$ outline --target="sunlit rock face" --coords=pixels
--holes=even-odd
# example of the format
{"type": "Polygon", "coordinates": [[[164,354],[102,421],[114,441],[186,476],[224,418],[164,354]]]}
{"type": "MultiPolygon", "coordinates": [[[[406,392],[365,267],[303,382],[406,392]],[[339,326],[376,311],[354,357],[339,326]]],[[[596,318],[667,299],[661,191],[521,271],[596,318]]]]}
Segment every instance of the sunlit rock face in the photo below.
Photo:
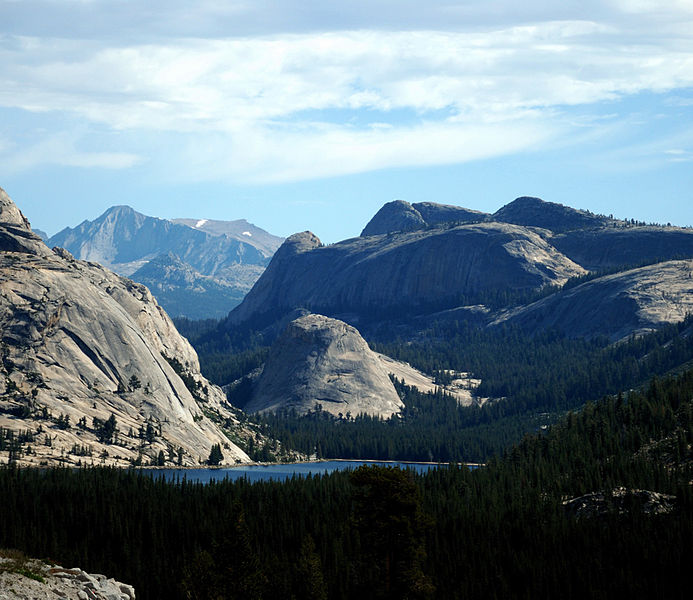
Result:
{"type": "Polygon", "coordinates": [[[0,329],[2,336],[0,374],[0,427],[32,431],[44,442],[46,434],[54,438],[51,446],[37,442],[35,460],[71,462],[69,450],[75,446],[90,448],[93,460],[106,451],[103,462],[124,465],[143,454],[145,462],[162,451],[168,456],[170,449],[180,454],[182,464],[199,464],[200,458],[207,458],[213,444],[222,445],[227,462],[249,459],[203,412],[203,408],[229,417],[223,392],[202,378],[196,353],[174,326],[147,288],[95,264],[77,260],[64,249],[49,250],[31,231],[28,223],[3,191],[0,198],[0,329]],[[117,443],[101,445],[92,427],[93,419],[107,419],[114,414],[120,434],[117,443]],[[149,438],[144,444],[136,432],[151,425],[149,438]],[[69,417],[69,427],[55,427],[57,416],[69,417]],[[83,418],[88,427],[75,426],[83,418]]]}
{"type": "Polygon", "coordinates": [[[600,277],[523,307],[503,313],[494,323],[511,323],[520,326],[528,331],[557,330],[571,337],[586,337],[607,336],[614,342],[632,335],[650,332],[666,324],[681,321],[689,314],[693,314],[693,259],[665,262],[600,277]]]}
{"type": "Polygon", "coordinates": [[[369,347],[356,329],[339,320],[313,314],[293,320],[274,343],[250,402],[244,409],[248,412],[291,410],[304,414],[318,408],[336,416],[350,413],[354,416],[363,413],[387,418],[400,411],[403,405],[381,360],[369,347]]]}
{"type": "Polygon", "coordinates": [[[359,237],[324,247],[313,233],[307,232],[290,236],[277,252],[266,270],[241,304],[229,314],[229,323],[240,323],[269,311],[286,312],[301,307],[333,315],[341,311],[367,314],[373,310],[436,310],[457,306],[483,293],[538,289],[547,284],[561,284],[571,277],[587,273],[584,269],[557,251],[539,233],[524,227],[503,223],[476,223],[395,234],[359,237]]]}

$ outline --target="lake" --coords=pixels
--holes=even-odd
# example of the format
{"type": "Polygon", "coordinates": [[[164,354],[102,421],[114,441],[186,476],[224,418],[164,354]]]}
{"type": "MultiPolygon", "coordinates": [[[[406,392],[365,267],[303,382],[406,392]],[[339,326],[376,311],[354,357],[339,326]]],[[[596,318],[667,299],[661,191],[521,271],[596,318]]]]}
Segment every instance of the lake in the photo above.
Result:
{"type": "Polygon", "coordinates": [[[242,465],[226,468],[160,469],[142,469],[142,472],[149,474],[156,478],[163,477],[170,481],[186,478],[186,481],[207,483],[213,480],[222,480],[226,478],[233,480],[245,478],[250,481],[275,480],[284,480],[296,476],[321,475],[340,470],[355,469],[363,465],[398,466],[402,468],[409,468],[419,472],[424,472],[440,465],[429,463],[384,462],[362,461],[323,461],[321,462],[287,463],[264,465],[242,465]]]}

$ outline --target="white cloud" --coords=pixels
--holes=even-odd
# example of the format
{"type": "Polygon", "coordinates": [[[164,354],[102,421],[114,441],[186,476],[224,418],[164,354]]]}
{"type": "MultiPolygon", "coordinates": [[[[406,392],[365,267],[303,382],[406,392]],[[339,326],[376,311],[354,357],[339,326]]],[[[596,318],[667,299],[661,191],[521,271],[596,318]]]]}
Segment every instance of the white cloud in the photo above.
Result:
{"type": "Polygon", "coordinates": [[[43,141],[25,146],[21,150],[0,144],[0,173],[5,176],[30,169],[37,166],[48,165],[56,165],[69,167],[115,169],[116,170],[130,168],[142,162],[142,158],[130,153],[94,151],[81,151],[75,148],[75,141],[66,135],[52,135],[43,141]]]}
{"type": "Polygon", "coordinates": [[[23,40],[22,49],[0,51],[2,60],[0,104],[30,110],[66,110],[116,128],[135,128],[185,131],[200,129],[233,129],[235,125],[270,119],[285,119],[300,111],[335,109],[378,110],[408,109],[425,112],[449,108],[457,112],[471,111],[482,114],[545,106],[584,104],[644,90],[666,90],[693,84],[693,43],[655,47],[649,45],[620,47],[602,27],[591,23],[548,23],[480,34],[433,32],[352,32],[242,40],[180,41],[175,44],[99,49],[85,57],[76,54],[70,42],[62,49],[60,41],[23,40]]]}
{"type": "MultiPolygon", "coordinates": [[[[217,178],[222,172],[244,180],[283,180],[337,175],[386,167],[458,162],[518,151],[554,140],[558,132],[565,134],[569,124],[561,120],[568,107],[593,104],[644,91],[661,92],[693,86],[693,39],[689,1],[677,0],[664,11],[646,0],[618,0],[595,12],[593,20],[578,19],[522,21],[503,27],[479,27],[494,11],[479,9],[474,3],[444,2],[436,4],[433,14],[461,12],[476,19],[473,27],[430,30],[378,30],[324,31],[237,37],[184,37],[127,45],[120,39],[95,40],[7,36],[0,38],[0,107],[45,114],[66,114],[101,128],[128,133],[154,144],[155,136],[185,136],[178,162],[182,167],[217,178]],[[653,32],[649,18],[656,10],[659,27],[653,32]],[[614,17],[627,12],[627,21],[614,17]]],[[[137,151],[84,153],[73,149],[61,154],[54,141],[24,149],[28,158],[14,162],[33,166],[40,160],[124,169],[138,162],[137,151]]],[[[203,27],[211,15],[249,15],[254,4],[237,2],[220,12],[219,4],[206,2],[191,18],[203,27]]],[[[541,3],[528,3],[527,13],[555,14],[541,3]]],[[[571,2],[565,12],[576,14],[571,2]]],[[[119,3],[106,3],[114,11],[119,3]]]]}
{"type": "Polygon", "coordinates": [[[230,180],[246,183],[274,183],[352,174],[371,170],[398,167],[421,167],[462,162],[504,155],[533,149],[561,133],[557,127],[537,120],[491,124],[423,123],[415,126],[392,129],[379,127],[363,130],[324,124],[307,132],[295,130],[256,130],[230,137],[226,136],[191,138],[184,149],[183,160],[191,179],[205,179],[230,180]]]}

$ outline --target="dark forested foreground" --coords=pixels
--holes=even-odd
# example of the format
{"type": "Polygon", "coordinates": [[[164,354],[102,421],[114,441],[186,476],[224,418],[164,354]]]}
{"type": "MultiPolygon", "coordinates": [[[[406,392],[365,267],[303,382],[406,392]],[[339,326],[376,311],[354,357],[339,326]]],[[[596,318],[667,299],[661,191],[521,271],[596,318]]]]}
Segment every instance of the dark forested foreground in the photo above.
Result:
{"type": "Polygon", "coordinates": [[[693,428],[693,370],[676,379],[654,380],[644,392],[610,398],[571,414],[543,435],[532,436],[483,468],[471,471],[464,467],[439,468],[421,476],[396,469],[369,467],[322,477],[258,483],[168,484],[134,472],[111,470],[0,470],[0,545],[113,576],[136,586],[140,598],[337,598],[688,598],[693,532],[692,456],[693,428]],[[565,510],[564,499],[621,486],[677,495],[672,513],[646,515],[633,495],[620,512],[607,500],[605,515],[576,517],[565,510]]]}

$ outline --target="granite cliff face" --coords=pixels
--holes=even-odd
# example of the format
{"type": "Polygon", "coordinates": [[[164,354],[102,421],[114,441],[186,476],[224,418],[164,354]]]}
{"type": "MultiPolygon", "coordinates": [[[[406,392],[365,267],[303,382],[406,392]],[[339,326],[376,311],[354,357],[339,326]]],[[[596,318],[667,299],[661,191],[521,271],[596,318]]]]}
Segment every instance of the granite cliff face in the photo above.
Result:
{"type": "Polygon", "coordinates": [[[665,324],[680,321],[693,312],[693,260],[681,260],[661,263],[601,277],[555,294],[529,305],[504,313],[496,320],[495,324],[507,322],[519,325],[528,331],[555,329],[571,337],[591,337],[606,335],[614,342],[631,335],[652,331],[665,324]]]}
{"type": "Polygon", "coordinates": [[[255,281],[283,240],[245,221],[222,221],[178,219],[172,221],[145,216],[126,206],[115,206],[93,221],[86,221],[74,228],[67,228],[49,239],[47,244],[65,248],[79,259],[97,262],[122,275],[127,276],[147,285],[159,284],[170,293],[160,297],[163,306],[174,316],[187,316],[191,318],[222,317],[237,304],[255,281]],[[217,286],[200,285],[191,289],[188,283],[180,284],[180,270],[154,268],[147,270],[145,266],[152,261],[172,255],[188,268],[213,281],[217,286]],[[227,295],[223,307],[219,306],[220,295],[227,295]],[[210,311],[200,316],[200,310],[208,304],[210,311]],[[155,274],[161,278],[154,279],[155,274]]]}
{"type": "Polygon", "coordinates": [[[641,226],[643,227],[616,227],[573,231],[553,236],[550,241],[553,246],[574,261],[591,271],[600,271],[608,269],[623,269],[636,267],[648,263],[653,263],[676,259],[693,257],[693,229],[670,227],[641,226]]]}
{"type": "Polygon", "coordinates": [[[98,265],[74,259],[65,249],[50,250],[31,231],[27,221],[3,191],[0,195],[0,330],[2,337],[0,375],[0,427],[29,432],[37,438],[35,457],[25,456],[25,461],[77,461],[70,458],[71,449],[78,448],[83,457],[89,447],[94,461],[105,451],[104,462],[126,465],[142,454],[145,462],[162,452],[180,452],[182,464],[198,464],[200,458],[206,459],[213,444],[221,444],[228,462],[249,459],[204,413],[232,420],[223,392],[200,376],[198,357],[188,342],[179,335],[172,323],[146,287],[119,276],[98,265]],[[119,432],[111,445],[100,442],[94,419],[105,421],[114,415],[119,432]],[[138,434],[140,429],[151,431],[144,441],[138,434]],[[76,427],[81,419],[85,426],[76,427]]]}
{"type": "Polygon", "coordinates": [[[267,312],[284,313],[300,307],[336,315],[341,311],[365,314],[396,309],[428,311],[457,306],[478,294],[537,289],[547,284],[559,284],[586,271],[551,247],[541,235],[529,229],[503,223],[480,223],[396,234],[355,238],[325,247],[314,234],[307,232],[291,236],[277,252],[266,270],[241,304],[229,314],[229,323],[240,323],[267,312]]]}
{"type": "Polygon", "coordinates": [[[386,204],[380,209],[363,230],[361,234],[362,237],[389,233],[394,232],[402,232],[411,231],[424,228],[427,224],[421,214],[410,203],[400,200],[396,200],[386,204]]]}
{"type": "Polygon", "coordinates": [[[554,327],[572,336],[606,336],[617,339],[682,319],[691,308],[686,267],[673,259],[693,259],[693,230],[668,226],[646,226],[599,215],[531,197],[520,197],[491,215],[466,209],[431,203],[387,202],[358,237],[325,247],[310,231],[294,235],[286,241],[242,303],[228,315],[226,327],[249,322],[251,327],[264,328],[297,308],[346,319],[362,328],[370,323],[417,315],[421,323],[446,319],[463,320],[480,327],[511,321],[528,329],[554,327]],[[550,296],[538,303],[508,310],[525,292],[554,289],[550,296]],[[596,278],[580,287],[559,288],[571,278],[601,271],[617,273],[596,278]],[[650,269],[635,269],[644,264],[652,264],[650,269]]]}
{"type": "Polygon", "coordinates": [[[317,406],[335,416],[351,413],[353,417],[363,413],[387,418],[400,411],[403,405],[389,378],[387,370],[377,355],[371,351],[357,330],[341,321],[314,314],[293,320],[274,343],[261,375],[255,385],[251,400],[245,407],[246,412],[293,410],[300,414],[315,410],[317,406]]]}

